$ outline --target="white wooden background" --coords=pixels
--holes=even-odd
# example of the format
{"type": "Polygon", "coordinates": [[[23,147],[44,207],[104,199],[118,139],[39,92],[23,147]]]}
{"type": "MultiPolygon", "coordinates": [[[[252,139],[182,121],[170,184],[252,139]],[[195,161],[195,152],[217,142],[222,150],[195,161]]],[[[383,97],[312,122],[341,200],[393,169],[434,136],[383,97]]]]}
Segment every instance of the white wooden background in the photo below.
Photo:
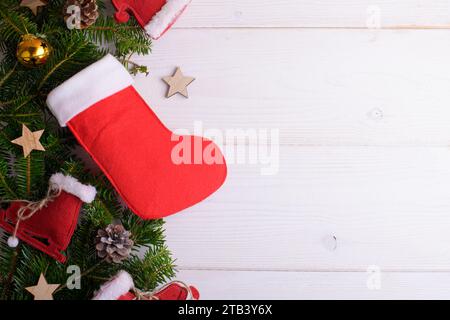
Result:
{"type": "Polygon", "coordinates": [[[423,298],[450,298],[450,2],[446,0],[195,0],[174,28],[154,44],[152,55],[134,59],[150,67],[151,76],[137,78],[137,88],[169,128],[192,128],[194,121],[203,121],[205,128],[272,128],[280,130],[280,170],[276,176],[261,176],[259,168],[252,165],[230,165],[228,180],[219,192],[202,203],[167,219],[167,239],[179,267],[179,278],[198,286],[204,299],[423,298]],[[171,74],[176,66],[197,79],[189,88],[190,100],[181,97],[163,98],[167,88],[160,78],[171,74]],[[367,268],[372,265],[381,268],[381,285],[378,290],[369,289],[367,268]],[[375,4],[380,11],[381,30],[368,30],[365,24],[375,4]]]}

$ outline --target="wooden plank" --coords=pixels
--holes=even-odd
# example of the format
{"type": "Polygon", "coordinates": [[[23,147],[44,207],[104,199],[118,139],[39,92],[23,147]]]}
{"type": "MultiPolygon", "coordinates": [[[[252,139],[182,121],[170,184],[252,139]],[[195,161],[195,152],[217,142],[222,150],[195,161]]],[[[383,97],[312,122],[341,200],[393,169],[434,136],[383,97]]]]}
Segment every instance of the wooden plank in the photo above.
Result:
{"type": "Polygon", "coordinates": [[[181,213],[167,218],[167,241],[180,267],[192,269],[205,268],[209,269],[327,271],[363,271],[370,265],[377,265],[387,271],[408,271],[439,270],[450,271],[450,231],[450,148],[330,147],[285,147],[280,148],[280,163],[278,175],[262,176],[258,165],[230,165],[229,176],[223,188],[205,201],[181,213]]]}
{"type": "Polygon", "coordinates": [[[195,270],[181,270],[178,274],[178,279],[197,286],[201,294],[201,299],[225,299],[229,300],[268,299],[392,299],[450,299],[450,273],[435,273],[381,272],[379,283],[374,277],[374,273],[355,272],[261,272],[195,270]]]}
{"type": "Polygon", "coordinates": [[[256,29],[252,30],[173,30],[153,47],[153,54],[145,57],[135,57],[133,61],[150,66],[150,77],[138,76],[136,86],[155,111],[170,128],[192,128],[195,121],[201,120],[205,128],[229,129],[234,128],[254,129],[273,128],[280,130],[280,140],[283,145],[396,146],[448,146],[450,139],[450,62],[450,41],[446,41],[449,32],[442,30],[401,31],[331,30],[256,29]],[[181,66],[184,73],[198,78],[189,88],[190,99],[179,96],[165,99],[167,87],[161,78],[172,74],[176,66],[181,66]]]}
{"type": "Polygon", "coordinates": [[[290,0],[248,0],[242,1],[194,0],[186,12],[175,26],[176,28],[197,27],[306,27],[310,28],[317,27],[349,27],[366,28],[366,21],[379,12],[382,27],[395,27],[402,26],[411,27],[438,26],[448,26],[450,22],[450,2],[443,0],[424,1],[420,0],[398,0],[394,1],[384,0],[373,1],[367,0],[290,0]]]}

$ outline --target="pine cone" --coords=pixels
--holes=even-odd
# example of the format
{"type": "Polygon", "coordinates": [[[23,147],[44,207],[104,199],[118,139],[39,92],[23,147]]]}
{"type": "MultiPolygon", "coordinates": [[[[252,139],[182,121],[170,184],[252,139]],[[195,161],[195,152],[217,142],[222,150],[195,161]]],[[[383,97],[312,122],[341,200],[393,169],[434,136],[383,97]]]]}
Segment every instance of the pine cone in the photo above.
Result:
{"type": "Polygon", "coordinates": [[[72,14],[67,12],[68,7],[73,5],[80,7],[80,28],[83,29],[87,28],[96,22],[99,16],[98,7],[96,0],[67,0],[64,9],[64,20],[67,22],[68,19],[72,17],[72,14]]]}
{"type": "Polygon", "coordinates": [[[121,224],[110,224],[104,229],[98,230],[96,238],[96,247],[97,253],[100,258],[105,259],[109,263],[120,263],[125,260],[130,256],[131,250],[134,244],[134,242],[130,239],[131,233],[124,228],[121,224]]]}

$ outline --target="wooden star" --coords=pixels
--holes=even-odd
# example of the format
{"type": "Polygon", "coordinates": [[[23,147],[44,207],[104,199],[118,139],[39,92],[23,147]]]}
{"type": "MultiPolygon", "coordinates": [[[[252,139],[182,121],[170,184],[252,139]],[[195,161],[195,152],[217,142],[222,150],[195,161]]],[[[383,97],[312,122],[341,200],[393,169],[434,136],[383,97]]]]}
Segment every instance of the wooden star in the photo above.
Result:
{"type": "Polygon", "coordinates": [[[34,300],[53,300],[53,294],[60,285],[58,284],[48,284],[43,274],[41,273],[39,280],[37,285],[25,288],[28,292],[29,292],[34,296],[34,300]]]}
{"type": "Polygon", "coordinates": [[[39,7],[47,5],[47,3],[39,0],[22,0],[20,4],[21,7],[27,7],[32,11],[34,15],[37,15],[38,6],[39,7]]]}
{"type": "Polygon", "coordinates": [[[22,127],[22,136],[16,139],[11,141],[13,143],[19,145],[23,147],[24,157],[28,157],[32,150],[46,151],[45,150],[45,149],[39,141],[44,131],[45,130],[40,130],[35,132],[31,132],[31,130],[23,124],[22,127]]]}
{"type": "Polygon", "coordinates": [[[187,86],[191,84],[195,79],[195,78],[190,77],[186,77],[182,74],[181,70],[178,66],[175,73],[173,76],[164,77],[163,80],[165,82],[169,85],[169,89],[166,97],[169,98],[177,93],[179,93],[188,99],[188,95],[187,86]]]}

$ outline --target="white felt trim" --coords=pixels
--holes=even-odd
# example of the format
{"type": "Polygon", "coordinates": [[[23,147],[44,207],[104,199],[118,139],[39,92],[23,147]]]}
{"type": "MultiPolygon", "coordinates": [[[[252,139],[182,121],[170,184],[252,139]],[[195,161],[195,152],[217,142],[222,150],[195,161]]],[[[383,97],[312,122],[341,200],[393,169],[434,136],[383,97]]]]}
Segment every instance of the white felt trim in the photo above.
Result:
{"type": "Polygon", "coordinates": [[[165,5],[161,9],[160,11],[156,13],[150,21],[145,27],[146,32],[154,39],[158,39],[162,34],[174,21],[182,11],[192,0],[167,0],[165,5]]]}
{"type": "Polygon", "coordinates": [[[82,112],[97,102],[110,96],[120,91],[133,84],[133,80],[128,72],[116,58],[108,54],[108,55],[79,72],[56,88],[48,94],[47,105],[57,119],[61,126],[65,127],[66,125],[73,117],[82,112]]]}
{"type": "Polygon", "coordinates": [[[86,203],[90,203],[95,200],[96,192],[96,188],[90,185],[85,185],[80,182],[76,179],[70,176],[67,176],[61,173],[57,173],[52,175],[50,179],[50,183],[57,186],[68,193],[77,196],[81,200],[86,203]]]}
{"type": "Polygon", "coordinates": [[[115,276],[110,280],[102,285],[99,290],[95,294],[93,300],[116,300],[134,288],[133,278],[125,271],[122,270],[115,276]]]}

